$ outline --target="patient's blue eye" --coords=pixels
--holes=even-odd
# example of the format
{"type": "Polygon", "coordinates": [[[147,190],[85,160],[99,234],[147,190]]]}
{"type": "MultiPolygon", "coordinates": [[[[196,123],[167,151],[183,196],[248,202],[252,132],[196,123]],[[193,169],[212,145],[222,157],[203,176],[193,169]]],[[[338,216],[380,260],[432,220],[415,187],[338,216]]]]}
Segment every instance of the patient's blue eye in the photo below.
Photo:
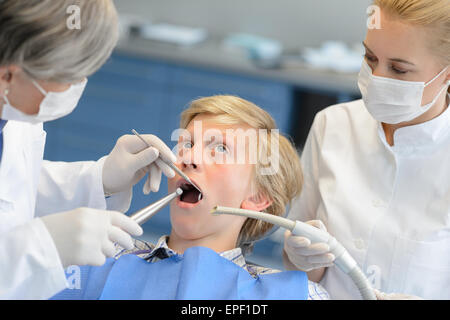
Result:
{"type": "Polygon", "coordinates": [[[221,153],[225,153],[229,151],[228,150],[226,146],[222,144],[218,144],[220,145],[216,145],[215,150],[216,151],[221,153]]]}
{"type": "Polygon", "coordinates": [[[189,149],[193,147],[193,144],[190,142],[186,142],[182,144],[183,148],[189,148],[189,149]]]}

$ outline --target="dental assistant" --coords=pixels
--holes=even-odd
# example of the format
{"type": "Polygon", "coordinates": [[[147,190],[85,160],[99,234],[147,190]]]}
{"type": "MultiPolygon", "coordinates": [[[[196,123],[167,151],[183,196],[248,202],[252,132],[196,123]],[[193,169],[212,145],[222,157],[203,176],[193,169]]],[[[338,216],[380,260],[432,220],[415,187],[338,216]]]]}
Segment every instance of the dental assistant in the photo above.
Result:
{"type": "Polygon", "coordinates": [[[106,258],[115,255],[115,242],[126,248],[133,248],[132,236],[143,234],[141,227],[122,213],[128,210],[132,196],[132,187],[148,173],[148,179],[144,186],[144,193],[158,190],[162,173],[173,178],[174,172],[158,158],[160,152],[175,162],[176,158],[164,143],[153,135],[142,135],[154,148],[148,148],[135,136],[124,136],[119,139],[110,154],[96,161],[70,163],[43,161],[43,156],[46,134],[43,128],[43,122],[55,120],[71,113],[76,106],[87,83],[87,77],[94,73],[108,59],[118,39],[117,12],[111,0],[38,0],[1,0],[0,5],[0,299],[46,299],[67,287],[64,268],[70,265],[102,265],[106,258]],[[80,29],[69,28],[67,8],[73,5],[79,6],[80,29]]]}
{"type": "MultiPolygon", "coordinates": [[[[377,290],[377,299],[450,299],[450,114],[448,89],[450,82],[450,2],[446,0],[375,0],[374,4],[381,9],[380,28],[368,29],[364,44],[366,51],[358,82],[363,99],[329,107],[317,114],[308,137],[301,159],[304,172],[304,189],[289,213],[289,218],[307,221],[313,225],[325,229],[347,248],[377,290]]],[[[348,276],[333,266],[334,257],[325,243],[311,244],[308,239],[294,236],[286,232],[283,258],[287,268],[307,271],[310,279],[321,283],[334,299],[361,299],[357,289],[348,276]]]]}

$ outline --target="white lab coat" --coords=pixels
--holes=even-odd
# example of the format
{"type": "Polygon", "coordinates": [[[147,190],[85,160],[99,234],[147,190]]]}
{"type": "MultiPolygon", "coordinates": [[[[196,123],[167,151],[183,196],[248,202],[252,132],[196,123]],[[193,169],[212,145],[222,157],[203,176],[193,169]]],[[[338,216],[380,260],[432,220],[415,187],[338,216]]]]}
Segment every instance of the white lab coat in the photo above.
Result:
{"type": "Polygon", "coordinates": [[[109,209],[124,212],[128,210],[131,200],[132,190],[118,194],[106,200],[103,193],[102,176],[103,158],[98,161],[77,162],[71,163],[42,161],[46,135],[42,124],[33,125],[23,122],[9,121],[3,131],[4,145],[0,168],[0,299],[46,299],[66,287],[65,274],[53,241],[43,222],[35,217],[73,209],[81,206],[102,209],[109,209]]]}
{"type": "MultiPolygon", "coordinates": [[[[330,107],[318,113],[311,128],[301,159],[304,172],[304,188],[299,198],[294,201],[289,218],[303,220],[322,219],[331,235],[337,238],[355,259],[374,287],[388,293],[402,293],[415,295],[428,299],[450,299],[450,107],[438,117],[425,123],[399,129],[395,132],[393,148],[387,144],[381,125],[369,115],[362,101],[360,100],[330,107]]],[[[349,277],[334,266],[327,269],[321,283],[334,299],[359,299],[360,295],[349,277]]]]}

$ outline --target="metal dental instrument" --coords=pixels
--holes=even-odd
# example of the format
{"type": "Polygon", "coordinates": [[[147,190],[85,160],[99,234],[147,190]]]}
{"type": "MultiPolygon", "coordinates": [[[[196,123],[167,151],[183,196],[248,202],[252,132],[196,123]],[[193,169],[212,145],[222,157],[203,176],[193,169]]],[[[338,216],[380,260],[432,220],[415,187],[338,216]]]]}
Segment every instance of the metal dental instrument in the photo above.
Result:
{"type": "Polygon", "coordinates": [[[181,195],[184,191],[180,188],[176,188],[178,189],[174,192],[155,202],[144,208],[139,210],[130,216],[130,218],[137,222],[140,226],[146,222],[152,217],[160,210],[167,205],[173,200],[177,197],[181,195]]]}
{"type": "Polygon", "coordinates": [[[306,237],[311,240],[312,243],[323,242],[327,243],[335,257],[335,263],[337,267],[345,273],[349,275],[357,287],[364,300],[376,300],[375,294],[368,280],[355,261],[341,244],[333,237],[329,233],[319,229],[300,221],[295,221],[281,217],[262,212],[227,207],[215,206],[211,213],[215,215],[224,214],[228,214],[242,216],[263,221],[282,227],[291,231],[293,235],[306,237]]]}
{"type": "MultiPolygon", "coordinates": [[[[202,194],[202,193],[199,187],[183,172],[173,163],[169,160],[165,158],[161,153],[159,157],[164,163],[165,163],[179,175],[187,181],[193,186],[202,194]]],[[[138,132],[134,129],[131,129],[132,133],[134,134],[142,140],[148,147],[153,147],[148,143],[146,142],[138,132]]]]}
{"type": "MultiPolygon", "coordinates": [[[[178,189],[174,192],[155,202],[146,207],[139,210],[132,214],[130,218],[137,222],[140,226],[146,222],[151,218],[158,212],[172,201],[183,193],[183,190],[180,188],[176,188],[178,189]]],[[[121,254],[125,249],[122,248],[122,250],[116,251],[115,258],[121,255],[121,254]]],[[[116,250],[121,248],[116,242],[115,244],[116,250]]]]}

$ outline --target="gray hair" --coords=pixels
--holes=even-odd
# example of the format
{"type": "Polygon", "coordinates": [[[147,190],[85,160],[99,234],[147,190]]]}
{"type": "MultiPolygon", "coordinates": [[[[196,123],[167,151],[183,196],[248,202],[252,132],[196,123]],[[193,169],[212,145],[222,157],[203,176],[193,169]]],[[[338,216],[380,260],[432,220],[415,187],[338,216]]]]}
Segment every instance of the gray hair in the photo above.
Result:
{"type": "Polygon", "coordinates": [[[66,83],[79,81],[91,75],[99,69],[110,56],[118,40],[118,21],[117,12],[112,0],[0,0],[0,66],[16,65],[22,68],[24,72],[34,79],[66,83]],[[69,28],[68,20],[72,15],[66,10],[75,4],[80,10],[80,29],[69,28]]]}

